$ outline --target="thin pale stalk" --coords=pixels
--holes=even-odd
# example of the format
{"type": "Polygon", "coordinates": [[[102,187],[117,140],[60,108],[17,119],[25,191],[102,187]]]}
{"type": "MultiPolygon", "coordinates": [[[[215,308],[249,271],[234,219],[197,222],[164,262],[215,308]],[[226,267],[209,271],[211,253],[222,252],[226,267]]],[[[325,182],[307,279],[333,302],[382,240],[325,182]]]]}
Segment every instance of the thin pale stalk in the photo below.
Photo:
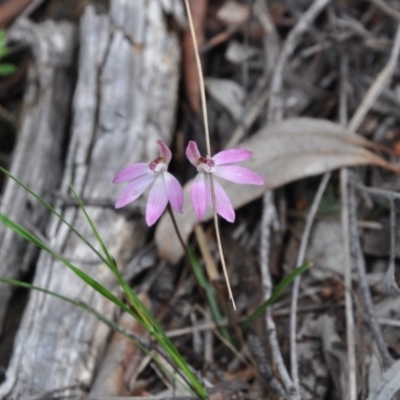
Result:
{"type": "Polygon", "coordinates": [[[215,196],[213,176],[210,173],[211,190],[212,194],[213,206],[213,210],[214,222],[216,234],[218,248],[221,260],[222,267],[224,276],[226,281],[229,297],[232,303],[233,308],[236,312],[236,306],[233,295],[230,283],[226,265],[223,251],[219,227],[218,218],[216,211],[216,201],[215,196]]]}
{"type": "MultiPolygon", "coordinates": [[[[200,92],[203,114],[207,152],[207,156],[211,158],[211,152],[210,137],[208,123],[208,118],[207,109],[204,80],[198,45],[196,39],[193,21],[190,7],[189,0],[185,0],[185,4],[188,17],[189,25],[193,42],[195,53],[196,63],[198,71],[200,87],[200,92]]],[[[220,234],[218,218],[216,211],[216,201],[213,177],[210,173],[211,191],[212,196],[214,220],[217,242],[220,255],[223,272],[225,278],[230,300],[231,300],[234,310],[236,310],[236,307],[232,292],[224,256],[220,234]]]]}
{"type": "MultiPolygon", "coordinates": [[[[184,241],[179,231],[177,223],[171,207],[169,204],[167,208],[170,215],[175,230],[178,236],[178,238],[184,250],[186,256],[191,265],[199,285],[204,289],[211,311],[214,319],[217,325],[222,321],[222,317],[220,311],[218,307],[218,303],[211,289],[211,287],[203,274],[199,272],[199,271],[193,258],[195,254],[189,250],[184,241]]],[[[221,331],[223,335],[228,341],[232,342],[229,333],[226,329],[222,328],[221,331]]]]}
{"type": "MultiPolygon", "coordinates": [[[[348,168],[342,168],[340,172],[341,212],[342,232],[343,236],[344,250],[345,304],[346,328],[346,334],[349,389],[349,400],[355,400],[357,396],[356,352],[355,343],[355,327],[353,310],[351,270],[352,269],[350,251],[348,200],[348,168]]],[[[340,70],[341,74],[340,85],[340,107],[339,116],[340,122],[343,126],[347,126],[348,104],[348,66],[349,60],[347,55],[342,57],[340,70]]]]}
{"type": "MultiPolygon", "coordinates": [[[[271,229],[275,219],[277,218],[277,214],[273,200],[273,192],[268,191],[264,197],[264,206],[262,215],[261,230],[260,263],[262,284],[264,291],[264,300],[267,301],[271,297],[272,291],[272,281],[269,269],[269,261],[271,238],[271,229]]],[[[268,307],[265,314],[265,325],[267,329],[268,337],[273,360],[280,375],[286,392],[290,392],[294,386],[284,362],[280,347],[279,346],[277,332],[275,323],[272,317],[271,308],[268,307]]]]}
{"type": "Polygon", "coordinates": [[[344,245],[345,267],[344,276],[345,274],[345,280],[346,328],[347,350],[348,371],[349,377],[349,400],[355,400],[357,397],[357,387],[356,364],[355,339],[355,329],[352,298],[351,294],[352,290],[351,271],[352,267],[350,251],[349,217],[348,200],[348,168],[342,168],[340,172],[341,198],[342,210],[341,208],[342,229],[344,245]]]}
{"type": "Polygon", "coordinates": [[[206,144],[208,156],[211,157],[211,148],[209,131],[208,122],[208,116],[206,104],[206,99],[204,87],[205,87],[201,62],[198,47],[191,11],[190,7],[189,0],[185,0],[185,4],[188,17],[189,25],[193,42],[195,53],[196,63],[198,71],[200,87],[200,92],[202,107],[204,123],[206,144]]]}
{"type": "MultiPolygon", "coordinates": [[[[290,338],[291,350],[290,354],[291,364],[291,371],[293,382],[297,392],[300,393],[300,385],[298,371],[297,349],[296,342],[297,309],[300,281],[300,277],[297,277],[294,282],[292,293],[290,323],[290,338]]],[[[331,173],[326,173],[323,177],[320,183],[307,217],[306,224],[303,233],[297,260],[297,266],[303,265],[306,250],[311,231],[318,208],[328,183],[331,176],[331,173]]]]}

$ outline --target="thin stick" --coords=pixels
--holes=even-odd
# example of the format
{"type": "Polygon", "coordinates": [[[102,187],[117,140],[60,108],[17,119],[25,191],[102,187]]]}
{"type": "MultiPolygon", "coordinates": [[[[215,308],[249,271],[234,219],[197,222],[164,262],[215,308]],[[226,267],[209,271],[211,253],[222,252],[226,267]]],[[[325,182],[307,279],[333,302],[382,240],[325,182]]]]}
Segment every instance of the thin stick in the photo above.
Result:
{"type": "Polygon", "coordinates": [[[397,219],[396,214],[396,208],[395,199],[389,197],[390,213],[390,251],[389,266],[385,275],[384,279],[384,283],[385,291],[390,295],[399,295],[400,290],[396,282],[395,273],[396,246],[397,219]]]}
{"type": "MultiPolygon", "coordinates": [[[[357,228],[356,206],[355,193],[355,185],[352,181],[348,191],[348,217],[350,245],[350,252],[358,272],[360,289],[366,311],[365,315],[373,336],[375,340],[385,369],[389,368],[393,361],[387,349],[374,309],[371,295],[366,277],[365,264],[359,240],[357,228]]],[[[395,70],[400,52],[400,24],[399,22],[396,34],[390,57],[387,63],[367,92],[349,124],[351,130],[356,131],[362,122],[365,116],[384,89],[389,82],[395,70]]]]}
{"type": "Polygon", "coordinates": [[[194,46],[196,63],[198,71],[198,75],[200,86],[200,92],[202,107],[204,123],[205,135],[207,152],[207,156],[211,158],[211,148],[209,131],[208,122],[208,116],[206,103],[206,99],[204,87],[205,88],[202,68],[196,36],[190,7],[189,0],[185,0],[185,4],[188,17],[189,25],[194,46]]]}
{"type": "MultiPolygon", "coordinates": [[[[300,278],[296,277],[293,285],[290,318],[290,338],[291,350],[290,354],[291,362],[291,372],[294,385],[298,393],[300,389],[298,371],[296,338],[297,312],[297,307],[299,292],[300,278]]],[[[314,220],[321,200],[331,176],[331,173],[326,173],[321,181],[307,217],[305,227],[303,233],[297,260],[297,266],[304,264],[305,253],[314,220]]]]}
{"type": "Polygon", "coordinates": [[[400,12],[393,8],[393,7],[386,3],[382,0],[372,0],[373,3],[385,13],[389,16],[397,19],[400,21],[400,12]]]}
{"type": "Polygon", "coordinates": [[[355,344],[355,328],[353,310],[352,295],[351,297],[352,289],[351,272],[352,266],[350,252],[349,216],[348,197],[348,168],[342,168],[340,172],[341,200],[341,216],[344,252],[344,258],[345,262],[344,266],[345,300],[346,330],[347,353],[349,388],[349,399],[353,400],[357,399],[356,359],[355,344]]]}
{"type": "Polygon", "coordinates": [[[370,326],[371,332],[376,342],[382,361],[385,371],[395,362],[389,353],[380,328],[374,309],[374,307],[366,273],[365,262],[362,252],[357,227],[357,210],[355,194],[355,186],[351,184],[348,191],[349,215],[350,237],[351,241],[350,248],[352,257],[355,263],[358,275],[358,281],[365,308],[365,315],[368,325],[370,326]]]}
{"type": "Polygon", "coordinates": [[[302,35],[309,27],[314,20],[330,1],[331,0],[315,0],[308,10],[303,14],[289,34],[278,58],[272,78],[271,84],[270,101],[268,109],[268,119],[269,123],[281,121],[283,115],[283,100],[281,94],[283,83],[283,77],[284,69],[290,57],[294,51],[302,35]]]}
{"type": "Polygon", "coordinates": [[[360,105],[353,116],[349,124],[349,129],[354,131],[358,129],[364,118],[372,106],[376,101],[390,80],[396,68],[400,52],[400,22],[398,25],[396,34],[389,60],[374,82],[370,87],[367,93],[364,97],[360,105]]]}
{"type": "MultiPolygon", "coordinates": [[[[211,149],[207,109],[204,80],[198,46],[195,33],[190,7],[189,0],[185,0],[185,4],[188,17],[191,34],[195,51],[195,55],[199,78],[200,86],[200,91],[203,114],[207,152],[207,156],[211,158],[211,149]]],[[[234,300],[232,291],[227,270],[223,251],[217,214],[216,211],[216,201],[213,177],[212,174],[209,174],[210,178],[214,220],[217,242],[220,255],[223,272],[225,278],[230,300],[231,300],[234,309],[236,312],[236,305],[234,300]]]]}
{"type": "Polygon", "coordinates": [[[233,308],[236,312],[236,306],[231,288],[223,251],[219,228],[218,217],[216,211],[216,207],[215,194],[213,177],[210,173],[210,179],[212,196],[213,204],[213,212],[215,229],[219,253],[220,253],[221,262],[224,276],[226,281],[229,297],[232,303],[233,308]]]}
{"type": "MultiPolygon", "coordinates": [[[[281,93],[283,85],[283,81],[284,69],[298,44],[303,33],[307,31],[314,20],[327,5],[331,0],[314,0],[313,4],[309,7],[307,11],[303,14],[289,34],[279,56],[271,79],[270,100],[267,114],[268,118],[267,120],[269,124],[279,122],[283,117],[283,101],[281,93]]],[[[296,392],[300,394],[299,387],[299,383],[297,359],[296,334],[296,325],[297,319],[293,307],[291,311],[290,343],[291,343],[290,355],[291,359],[291,370],[293,382],[296,392]]],[[[297,310],[297,306],[299,278],[296,279],[298,283],[293,286],[292,306],[297,310]]]]}
{"type": "MultiPolygon", "coordinates": [[[[345,261],[344,265],[345,301],[346,331],[347,354],[349,389],[349,400],[357,400],[357,395],[356,355],[355,344],[355,329],[352,296],[352,287],[351,272],[352,266],[350,252],[349,221],[348,202],[348,172],[347,168],[342,168],[340,172],[341,214],[341,220],[344,248],[344,255],[345,261]]],[[[347,89],[348,81],[348,57],[344,56],[341,60],[340,71],[340,102],[339,117],[341,125],[346,126],[348,121],[348,93],[347,89]]]]}
{"type": "MultiPolygon", "coordinates": [[[[270,298],[272,291],[272,281],[269,269],[270,244],[271,228],[277,216],[273,200],[273,191],[268,191],[264,197],[264,203],[262,216],[261,229],[260,261],[263,292],[264,299],[266,300],[270,298]]],[[[265,319],[269,343],[271,350],[273,362],[275,364],[284,386],[286,392],[291,399],[299,399],[299,394],[297,393],[284,362],[277,337],[276,326],[272,316],[272,312],[271,307],[268,307],[266,311],[265,319]]]]}

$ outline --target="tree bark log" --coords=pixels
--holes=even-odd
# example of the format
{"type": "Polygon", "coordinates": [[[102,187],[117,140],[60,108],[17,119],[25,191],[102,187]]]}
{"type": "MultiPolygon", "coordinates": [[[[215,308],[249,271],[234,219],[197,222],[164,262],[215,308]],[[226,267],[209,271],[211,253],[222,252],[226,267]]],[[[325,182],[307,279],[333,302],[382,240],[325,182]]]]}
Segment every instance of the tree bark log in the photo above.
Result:
{"type": "MultiPolygon", "coordinates": [[[[20,20],[9,33],[11,38],[31,47],[34,57],[34,64],[29,70],[28,83],[23,102],[21,122],[16,149],[14,151],[10,172],[48,201],[51,201],[62,177],[62,148],[66,140],[73,84],[71,76],[75,46],[75,29],[70,23],[56,24],[50,20],[38,26],[26,20],[20,20]]],[[[6,185],[0,209],[1,213],[31,229],[43,234],[49,219],[49,212],[10,178],[6,185]]],[[[38,250],[5,226],[0,225],[0,276],[12,279],[20,278],[29,268],[38,256],[38,250]]],[[[1,336],[5,313],[13,288],[0,282],[0,338],[1,336]]]]}
{"type": "MultiPolygon", "coordinates": [[[[71,136],[61,188],[61,198],[71,195],[68,185],[71,181],[80,196],[93,202],[108,199],[112,202],[116,200],[116,188],[110,183],[117,171],[131,162],[150,160],[157,155],[156,139],[171,142],[177,96],[180,52],[177,34],[168,30],[164,16],[163,3],[157,0],[112,0],[109,15],[96,15],[92,7],[87,7],[81,21],[78,81],[74,97],[71,136]]],[[[79,309],[40,293],[32,293],[17,336],[14,351],[5,382],[0,387],[0,398],[11,399],[65,389],[64,393],[80,395],[83,387],[90,386],[109,331],[103,324],[79,309]]],[[[146,228],[142,220],[128,221],[122,213],[110,208],[87,206],[88,211],[102,237],[121,269],[145,242],[146,228]]],[[[61,264],[42,251],[37,264],[34,284],[48,289],[93,306],[105,316],[112,318],[115,308],[111,303],[97,294],[61,264]]],[[[107,287],[118,293],[117,284],[109,269],[97,259],[91,250],[74,235],[56,218],[52,216],[47,232],[51,247],[107,287]]],[[[57,209],[87,238],[94,244],[95,239],[83,215],[76,207],[66,206],[61,199],[56,202],[57,209]]]]}

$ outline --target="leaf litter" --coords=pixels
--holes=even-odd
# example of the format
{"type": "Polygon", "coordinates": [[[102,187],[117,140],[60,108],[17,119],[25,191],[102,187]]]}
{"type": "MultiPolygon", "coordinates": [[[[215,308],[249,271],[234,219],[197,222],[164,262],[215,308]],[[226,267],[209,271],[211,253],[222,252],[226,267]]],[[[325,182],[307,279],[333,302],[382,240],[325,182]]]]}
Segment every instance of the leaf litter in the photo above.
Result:
{"type": "MultiPolygon", "coordinates": [[[[225,181],[220,181],[232,201],[233,207],[236,209],[262,196],[265,191],[277,188],[296,180],[320,174],[346,166],[367,165],[373,165],[399,172],[394,166],[365,148],[373,145],[360,136],[350,132],[339,125],[325,120],[306,118],[287,119],[273,126],[262,129],[247,140],[240,143],[240,147],[253,152],[252,158],[248,161],[241,164],[259,174],[265,181],[265,185],[261,187],[248,185],[246,189],[225,181]]],[[[172,223],[169,216],[165,215],[157,227],[155,237],[160,256],[173,263],[177,263],[183,255],[183,251],[177,237],[170,233],[173,229],[172,223]]],[[[189,182],[185,187],[184,213],[176,216],[182,236],[187,240],[197,222],[194,214],[188,205],[190,201],[188,195],[189,182]]],[[[211,212],[207,212],[204,221],[211,218],[211,212]]]]}
{"type": "MultiPolygon", "coordinates": [[[[272,398],[311,399],[346,398],[349,394],[349,366],[346,346],[343,262],[338,176],[334,173],[329,187],[334,194],[329,201],[334,203],[330,211],[320,206],[316,219],[307,257],[314,260],[314,270],[303,277],[298,303],[297,348],[299,364],[300,393],[289,392],[276,358],[276,349],[269,347],[265,339],[274,332],[287,370],[290,353],[289,343],[290,293],[286,292],[273,304],[270,315],[276,324],[276,331],[269,330],[262,316],[247,330],[241,331],[240,322],[261,303],[263,290],[260,278],[260,198],[267,192],[274,191],[275,215],[271,216],[268,268],[275,286],[295,267],[305,220],[317,186],[315,176],[350,166],[356,171],[356,180],[348,185],[378,186],[388,191],[399,188],[397,161],[393,151],[383,154],[381,145],[396,150],[400,140],[400,121],[398,93],[398,65],[394,71],[394,78],[386,76],[378,81],[380,94],[372,101],[363,101],[376,76],[384,69],[394,43],[399,6],[395,0],[374,0],[365,5],[342,1],[324,8],[321,1],[285,2],[285,6],[260,0],[249,2],[191,0],[198,41],[202,48],[209,96],[214,100],[209,106],[214,154],[224,148],[224,144],[253,151],[253,157],[242,164],[263,176],[266,183],[263,187],[251,186],[244,187],[221,181],[238,213],[235,225],[223,224],[224,246],[239,310],[237,314],[231,313],[222,281],[214,267],[212,288],[223,315],[221,322],[237,340],[234,346],[226,342],[211,317],[210,307],[182,258],[183,252],[168,215],[162,217],[154,232],[157,249],[151,247],[152,261],[132,283],[151,299],[151,305],[192,366],[210,387],[210,399],[255,399],[272,398]],[[288,40],[291,30],[305,22],[305,35],[300,36],[288,55],[280,77],[283,83],[277,93],[269,93],[277,55],[288,40]],[[340,114],[352,117],[362,103],[368,105],[357,115],[365,115],[356,134],[338,123],[340,114]],[[278,98],[278,114],[282,111],[283,121],[271,124],[264,115],[272,95],[278,98]],[[321,16],[309,18],[312,7],[321,7],[321,16]],[[250,106],[262,99],[254,109],[250,106]]],[[[362,240],[367,269],[368,289],[373,297],[375,314],[382,329],[384,343],[395,361],[386,371],[370,330],[363,302],[354,301],[357,360],[357,394],[360,399],[382,400],[392,398],[399,389],[400,328],[399,297],[386,295],[383,285],[390,258],[394,260],[391,279],[399,281],[396,247],[392,248],[391,214],[384,194],[380,200],[361,188],[357,195],[358,232],[362,240]]],[[[133,347],[126,350],[140,358],[128,360],[124,350],[128,344],[119,335],[112,340],[96,382],[101,393],[110,395],[175,397],[178,392],[171,380],[133,347]]],[[[178,115],[176,148],[182,152],[181,137],[198,141],[201,131],[199,88],[190,37],[186,30],[183,40],[183,96],[178,115]]],[[[196,241],[189,236],[198,222],[189,202],[189,181],[185,187],[184,214],[175,214],[181,234],[190,245],[196,248],[196,241]]],[[[209,246],[208,253],[218,262],[213,227],[206,222],[212,217],[209,211],[203,219],[202,234],[209,246]]],[[[353,270],[353,296],[358,299],[362,289],[353,270]]],[[[187,181],[186,163],[175,167],[187,181]]]]}

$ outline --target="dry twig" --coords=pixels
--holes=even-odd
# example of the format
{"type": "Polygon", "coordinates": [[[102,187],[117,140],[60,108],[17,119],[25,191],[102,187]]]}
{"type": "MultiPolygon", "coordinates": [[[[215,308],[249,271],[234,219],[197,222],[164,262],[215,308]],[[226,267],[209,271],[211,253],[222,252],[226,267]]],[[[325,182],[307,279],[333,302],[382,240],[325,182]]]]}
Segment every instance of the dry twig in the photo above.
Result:
{"type": "MultiPolygon", "coordinates": [[[[341,177],[342,195],[342,207],[349,210],[343,211],[348,215],[343,215],[343,222],[346,233],[346,224],[345,217],[348,221],[349,229],[350,251],[357,268],[362,296],[366,310],[367,319],[381,356],[384,368],[388,368],[392,364],[393,360],[389,354],[378,322],[373,308],[373,304],[370,291],[366,280],[365,263],[359,241],[357,228],[356,207],[354,188],[354,184],[350,184],[350,190],[346,193],[347,201],[344,196],[348,183],[348,178],[346,173],[341,177]]],[[[366,115],[372,106],[389,82],[394,72],[400,52],[400,23],[397,30],[395,39],[389,60],[384,68],[371,86],[352,118],[349,124],[350,130],[357,130],[366,115]]],[[[351,276],[346,276],[346,300],[350,302],[351,276]]],[[[355,369],[354,358],[349,356],[350,377],[354,382],[355,378],[353,368],[355,369]]],[[[353,334],[351,325],[353,320],[349,314],[347,320],[348,342],[353,334]]],[[[350,388],[352,397],[351,398],[355,399],[357,395],[353,383],[350,388]]],[[[352,351],[349,347],[348,351],[352,351]]]]}
{"type": "Polygon", "coordinates": [[[353,116],[349,124],[349,129],[353,131],[357,130],[366,115],[378,98],[391,79],[396,68],[400,52],[400,23],[399,23],[396,34],[390,57],[387,63],[367,92],[357,110],[353,116]]]}
{"type": "MultiPolygon", "coordinates": [[[[291,361],[291,368],[292,378],[298,392],[299,390],[299,382],[298,371],[296,337],[297,309],[300,281],[300,277],[296,277],[293,285],[292,294],[290,320],[290,335],[291,351],[290,355],[291,361]]],[[[297,260],[297,266],[300,266],[304,263],[305,253],[314,220],[321,200],[331,176],[331,173],[327,173],[323,177],[321,181],[307,217],[305,226],[302,237],[297,260]]]]}
{"type": "Polygon", "coordinates": [[[373,3],[385,13],[389,16],[398,19],[400,22],[400,12],[395,9],[388,4],[383,0],[371,0],[373,3]]]}
{"type": "Polygon", "coordinates": [[[349,400],[357,400],[356,362],[355,341],[355,329],[352,299],[352,289],[351,272],[352,266],[350,252],[349,218],[348,201],[348,168],[343,168],[340,173],[341,211],[342,227],[344,250],[345,266],[344,264],[345,287],[345,299],[346,321],[346,330],[347,352],[349,388],[349,400]]]}
{"type": "Polygon", "coordinates": [[[283,116],[283,101],[281,93],[282,90],[284,69],[287,64],[289,59],[293,53],[303,33],[305,33],[315,19],[331,0],[315,0],[308,10],[303,15],[291,31],[288,36],[280,54],[272,77],[271,86],[271,97],[268,110],[268,122],[277,122],[281,120],[283,116]]]}
{"type": "Polygon", "coordinates": [[[365,315],[367,322],[371,329],[372,334],[376,342],[382,361],[384,368],[387,369],[393,364],[393,360],[389,353],[380,328],[376,315],[375,315],[373,303],[366,275],[365,262],[360,244],[357,226],[357,208],[354,184],[350,183],[348,194],[349,214],[350,236],[350,244],[351,254],[357,270],[359,283],[365,309],[365,315]]]}
{"type": "MultiPolygon", "coordinates": [[[[284,69],[289,59],[293,53],[302,35],[309,27],[312,22],[319,14],[329,2],[329,0],[315,0],[308,10],[306,11],[289,34],[280,54],[274,71],[272,76],[271,85],[271,95],[268,110],[268,123],[279,122],[283,117],[283,101],[281,93],[283,84],[283,77],[284,69]]],[[[300,393],[297,365],[296,335],[296,318],[292,308],[291,315],[291,330],[290,334],[291,342],[291,369],[294,388],[297,395],[300,393]]],[[[296,284],[294,286],[292,300],[292,307],[295,301],[296,303],[293,307],[297,307],[297,298],[295,295],[298,290],[299,281],[297,281],[297,291],[296,284]]]]}
{"type": "MultiPolygon", "coordinates": [[[[351,270],[352,268],[350,252],[348,205],[347,201],[348,197],[347,189],[348,185],[348,172],[347,168],[342,168],[340,172],[341,213],[342,230],[344,247],[344,253],[345,301],[346,329],[347,356],[348,368],[348,376],[349,400],[357,400],[356,348],[355,350],[355,327],[353,311],[351,270]]],[[[339,115],[340,123],[345,126],[348,121],[348,56],[343,56],[341,60],[340,77],[340,94],[339,115]]]]}
{"type": "MultiPolygon", "coordinates": [[[[272,291],[272,282],[269,270],[270,236],[272,226],[277,218],[276,210],[273,201],[273,192],[269,191],[264,197],[264,204],[261,228],[261,246],[260,244],[261,268],[262,282],[264,298],[266,300],[270,298],[272,291]]],[[[299,395],[295,388],[285,365],[277,338],[276,326],[272,317],[271,307],[266,310],[266,325],[269,343],[273,359],[282,381],[286,392],[290,399],[300,399],[299,395]]]]}

